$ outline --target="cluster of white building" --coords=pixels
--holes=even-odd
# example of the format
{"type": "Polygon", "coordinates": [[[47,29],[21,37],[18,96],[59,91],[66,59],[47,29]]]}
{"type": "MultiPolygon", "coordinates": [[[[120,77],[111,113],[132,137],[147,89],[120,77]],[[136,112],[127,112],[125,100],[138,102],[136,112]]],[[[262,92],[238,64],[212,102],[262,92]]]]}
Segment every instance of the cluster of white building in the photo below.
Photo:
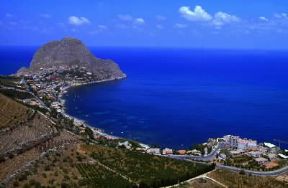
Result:
{"type": "Polygon", "coordinates": [[[239,150],[243,150],[255,148],[257,147],[257,142],[258,141],[249,139],[243,138],[238,137],[240,136],[227,135],[223,137],[224,141],[229,144],[230,147],[233,148],[237,148],[239,150]]]}
{"type": "MultiPolygon", "coordinates": [[[[258,144],[256,140],[253,140],[245,138],[240,138],[239,136],[227,135],[222,138],[219,139],[220,143],[221,149],[228,149],[231,155],[233,156],[242,155],[246,155],[254,158],[254,160],[260,164],[264,164],[269,162],[270,161],[277,160],[277,158],[288,159],[288,156],[285,155],[279,152],[281,150],[277,146],[271,143],[265,142],[262,144],[258,144]]],[[[226,157],[225,154],[221,154],[220,157],[221,159],[225,160],[226,157]]],[[[288,151],[285,150],[286,154],[288,151]]]]}

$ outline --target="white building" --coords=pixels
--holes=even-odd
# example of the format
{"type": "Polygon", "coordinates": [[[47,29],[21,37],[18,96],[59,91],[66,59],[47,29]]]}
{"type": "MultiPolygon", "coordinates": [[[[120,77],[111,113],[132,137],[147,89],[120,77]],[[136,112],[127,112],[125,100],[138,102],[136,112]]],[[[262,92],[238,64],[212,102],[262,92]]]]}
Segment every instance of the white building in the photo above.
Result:
{"type": "Polygon", "coordinates": [[[288,156],[287,156],[283,154],[278,154],[278,156],[284,159],[288,159],[288,156]]]}
{"type": "Polygon", "coordinates": [[[164,148],[166,149],[163,149],[162,154],[165,155],[173,154],[173,150],[168,148],[164,148]]]}
{"type": "Polygon", "coordinates": [[[254,158],[258,158],[262,156],[262,152],[260,151],[250,151],[252,152],[248,152],[247,155],[254,158]]]}
{"type": "Polygon", "coordinates": [[[126,148],[127,149],[131,149],[132,145],[127,141],[123,141],[125,142],[119,142],[118,145],[119,146],[121,147],[122,146],[126,148]]]}
{"type": "Polygon", "coordinates": [[[266,142],[264,142],[264,146],[265,146],[271,149],[271,148],[275,148],[276,146],[274,144],[266,142]]]}
{"type": "Polygon", "coordinates": [[[160,152],[160,148],[149,148],[148,150],[147,148],[147,153],[151,154],[160,155],[161,153],[160,152]]]}
{"type": "Polygon", "coordinates": [[[248,139],[241,139],[241,138],[237,140],[237,149],[243,149],[243,150],[255,147],[257,147],[257,141],[248,139]]]}
{"type": "Polygon", "coordinates": [[[257,147],[257,141],[255,140],[247,139],[245,138],[243,139],[238,136],[228,135],[227,135],[223,137],[224,141],[230,145],[230,147],[244,150],[249,149],[255,147],[257,147]]]}
{"type": "Polygon", "coordinates": [[[146,150],[150,148],[149,146],[145,144],[139,143],[140,146],[146,150]]]}
{"type": "Polygon", "coordinates": [[[196,156],[201,156],[201,154],[202,156],[201,151],[194,149],[192,150],[187,151],[187,154],[190,154],[196,156]]]}

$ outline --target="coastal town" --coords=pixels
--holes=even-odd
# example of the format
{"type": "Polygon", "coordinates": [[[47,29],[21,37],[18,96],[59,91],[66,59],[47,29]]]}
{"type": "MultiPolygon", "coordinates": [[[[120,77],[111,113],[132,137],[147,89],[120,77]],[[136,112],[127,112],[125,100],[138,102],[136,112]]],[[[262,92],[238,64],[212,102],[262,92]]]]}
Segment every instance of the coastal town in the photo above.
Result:
{"type": "MultiPolygon", "coordinates": [[[[188,159],[201,161],[216,162],[223,164],[251,169],[264,170],[275,169],[283,166],[283,160],[288,160],[288,150],[284,150],[269,142],[259,143],[255,140],[240,137],[231,135],[227,135],[220,138],[211,138],[205,143],[196,145],[195,148],[175,150],[171,148],[156,148],[143,144],[139,144],[139,147],[133,148],[129,141],[119,142],[119,146],[124,147],[127,149],[135,149],[138,151],[150,154],[168,156],[176,158],[179,156],[184,156],[188,159]]],[[[65,113],[64,105],[64,101],[61,96],[66,92],[68,88],[85,84],[97,82],[98,79],[93,73],[88,71],[85,67],[76,66],[69,67],[61,66],[57,68],[53,68],[45,69],[41,68],[39,72],[25,75],[18,84],[18,88],[25,89],[37,96],[31,99],[23,99],[22,102],[26,104],[40,108],[46,108],[54,112],[72,120],[73,120],[74,125],[83,133],[88,125],[84,121],[71,117],[65,113]]],[[[112,135],[106,134],[103,130],[92,127],[90,127],[93,132],[95,138],[103,138],[113,140],[118,139],[118,137],[112,135]]]]}
{"type": "MultiPolygon", "coordinates": [[[[227,135],[220,138],[211,138],[205,143],[196,145],[192,148],[176,150],[172,148],[159,148],[151,147],[145,144],[139,143],[133,146],[130,141],[124,140],[119,142],[117,147],[125,148],[129,150],[137,150],[139,152],[185,160],[200,161],[211,162],[228,166],[232,166],[247,169],[266,171],[277,169],[287,165],[288,161],[288,150],[283,149],[269,142],[259,143],[255,140],[240,137],[231,135],[227,135]]],[[[67,92],[68,88],[75,86],[97,82],[98,78],[84,67],[80,67],[76,65],[72,67],[61,66],[57,68],[41,69],[36,73],[24,75],[18,84],[18,88],[26,90],[34,94],[35,98],[23,99],[22,102],[28,105],[36,107],[40,109],[48,109],[49,113],[54,113],[54,115],[59,116],[60,115],[72,121],[74,125],[80,133],[84,133],[87,129],[88,126],[93,132],[94,139],[120,140],[115,136],[107,134],[102,130],[89,126],[83,121],[70,116],[65,113],[64,102],[62,95],[67,92]]]]}
{"type": "MultiPolygon", "coordinates": [[[[237,136],[230,135],[226,135],[221,138],[212,139],[211,138],[205,143],[198,145],[191,149],[186,149],[176,150],[169,148],[152,148],[146,145],[141,144],[136,150],[156,155],[160,155],[173,158],[180,159],[202,161],[208,162],[212,162],[229,166],[239,167],[244,169],[264,171],[274,170],[278,168],[282,168],[288,164],[288,150],[286,149],[282,150],[274,144],[266,142],[262,143],[257,143],[257,141],[237,136]]],[[[127,141],[119,144],[119,146],[124,146],[128,149],[132,148],[131,144],[127,141]]]]}

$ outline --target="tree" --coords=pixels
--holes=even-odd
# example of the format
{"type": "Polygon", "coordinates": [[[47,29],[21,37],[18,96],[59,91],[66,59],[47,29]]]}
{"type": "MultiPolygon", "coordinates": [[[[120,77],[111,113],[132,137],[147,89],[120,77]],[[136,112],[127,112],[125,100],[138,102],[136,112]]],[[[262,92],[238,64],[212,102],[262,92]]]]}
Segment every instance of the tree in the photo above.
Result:
{"type": "Polygon", "coordinates": [[[85,135],[87,135],[90,139],[94,139],[94,132],[88,127],[86,127],[85,130],[85,135]]]}
{"type": "Polygon", "coordinates": [[[242,170],[238,173],[241,175],[245,175],[246,174],[244,170],[242,170]]]}

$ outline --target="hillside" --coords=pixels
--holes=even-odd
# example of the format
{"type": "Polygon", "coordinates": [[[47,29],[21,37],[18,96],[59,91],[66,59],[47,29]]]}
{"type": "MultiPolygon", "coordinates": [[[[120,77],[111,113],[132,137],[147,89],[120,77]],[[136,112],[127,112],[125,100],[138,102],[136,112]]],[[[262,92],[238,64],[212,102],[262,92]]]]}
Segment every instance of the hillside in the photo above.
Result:
{"type": "Polygon", "coordinates": [[[22,85],[21,89],[16,89],[20,85],[12,78],[6,77],[4,83],[10,83],[9,87],[0,84],[0,106],[1,104],[0,114],[0,186],[11,187],[37,187],[41,186],[68,187],[133,187],[137,186],[144,187],[158,187],[164,185],[170,185],[195,176],[208,171],[215,167],[211,165],[201,165],[194,163],[165,158],[143,153],[134,149],[119,148],[118,145],[124,139],[109,139],[93,136],[87,127],[84,132],[71,120],[66,117],[58,115],[54,116],[49,109],[44,114],[38,110],[37,106],[33,106],[23,103],[26,101],[25,96],[30,97],[29,95],[20,95],[19,93],[27,92],[27,86],[22,85]]]}
{"type": "Polygon", "coordinates": [[[7,97],[1,94],[0,95],[0,107],[1,105],[0,112],[0,129],[8,127],[12,127],[17,125],[17,123],[26,121],[28,118],[28,117],[32,115],[32,110],[31,110],[15,101],[10,99],[7,97]]]}

